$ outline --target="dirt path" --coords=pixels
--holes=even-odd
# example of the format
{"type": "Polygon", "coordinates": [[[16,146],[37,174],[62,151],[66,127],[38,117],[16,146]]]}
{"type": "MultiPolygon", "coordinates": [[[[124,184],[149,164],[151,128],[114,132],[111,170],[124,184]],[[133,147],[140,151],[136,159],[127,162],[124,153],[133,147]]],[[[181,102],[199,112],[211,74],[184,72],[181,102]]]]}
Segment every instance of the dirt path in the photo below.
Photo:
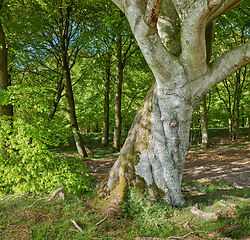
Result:
{"type": "MultiPolygon", "coordinates": [[[[195,180],[202,182],[203,181],[218,181],[227,183],[235,186],[239,188],[250,187],[250,143],[248,142],[241,143],[241,145],[236,147],[228,142],[224,142],[218,144],[207,150],[190,150],[188,155],[184,172],[184,179],[195,180]]],[[[113,165],[116,159],[109,159],[94,161],[88,161],[88,166],[89,170],[95,178],[94,182],[95,181],[99,182],[103,180],[113,165]]]]}
{"type": "Polygon", "coordinates": [[[210,149],[206,151],[202,150],[196,151],[190,151],[188,155],[184,172],[184,179],[187,179],[201,181],[218,181],[227,183],[235,186],[241,188],[246,187],[250,187],[250,144],[246,145],[246,146],[238,148],[234,147],[224,147],[217,149],[210,149]]]}

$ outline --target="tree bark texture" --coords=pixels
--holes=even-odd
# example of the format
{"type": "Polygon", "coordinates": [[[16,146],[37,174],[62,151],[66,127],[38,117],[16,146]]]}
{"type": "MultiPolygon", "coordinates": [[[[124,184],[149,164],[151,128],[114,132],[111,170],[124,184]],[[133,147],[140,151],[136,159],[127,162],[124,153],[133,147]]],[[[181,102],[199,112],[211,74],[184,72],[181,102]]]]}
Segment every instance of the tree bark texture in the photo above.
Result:
{"type": "MultiPolygon", "coordinates": [[[[250,62],[249,42],[226,53],[209,64],[207,60],[206,28],[217,16],[218,10],[222,13],[228,11],[232,4],[237,5],[239,1],[206,1],[200,0],[194,1],[172,0],[173,4],[165,5],[167,0],[163,0],[157,24],[147,24],[144,19],[147,7],[147,1],[135,0],[113,0],[122,9],[128,19],[133,33],[146,60],[154,75],[156,82],[154,86],[148,94],[143,105],[137,115],[118,159],[101,185],[102,189],[111,194],[114,193],[118,202],[125,199],[128,188],[134,187],[139,194],[146,190],[152,199],[160,199],[175,206],[183,205],[184,201],[181,192],[181,184],[185,160],[189,147],[189,130],[193,111],[203,95],[213,86],[223,80],[229,75],[250,62]],[[176,20],[176,16],[167,13],[177,11],[180,22],[181,34],[170,24],[165,29],[163,25],[176,20]],[[180,44],[168,48],[165,39],[177,36],[173,41],[180,44]],[[163,24],[160,31],[158,29],[158,24],[163,24]],[[166,23],[160,19],[166,16],[170,17],[164,19],[166,23]]],[[[155,0],[153,8],[158,8],[160,1],[155,0]]]]}
{"type": "Polygon", "coordinates": [[[123,73],[124,65],[122,59],[122,36],[120,32],[117,38],[117,39],[116,60],[117,58],[116,69],[116,76],[115,95],[115,125],[113,141],[113,150],[115,151],[119,151],[120,149],[121,130],[122,126],[121,106],[122,91],[123,73]]]}
{"type": "MultiPolygon", "coordinates": [[[[5,34],[2,25],[1,18],[0,21],[0,91],[2,91],[7,90],[7,89],[11,84],[10,77],[8,71],[8,50],[5,39],[5,34]]],[[[0,116],[12,116],[13,114],[13,110],[11,105],[0,105],[0,116]]]]}
{"type": "Polygon", "coordinates": [[[101,141],[102,146],[108,146],[109,142],[109,100],[110,86],[111,68],[111,57],[109,53],[108,55],[109,59],[107,59],[106,64],[106,75],[104,81],[105,79],[105,83],[104,100],[104,108],[103,125],[103,130],[102,143],[101,141]]]}
{"type": "MultiPolygon", "coordinates": [[[[8,49],[6,44],[5,35],[2,24],[1,19],[0,20],[0,91],[6,91],[7,89],[11,84],[10,77],[8,71],[8,49]]],[[[0,118],[4,118],[7,117],[6,120],[7,121],[11,121],[13,120],[9,119],[13,117],[13,106],[9,104],[7,105],[1,105],[0,103],[0,118]]],[[[3,149],[1,154],[2,156],[5,155],[6,151],[6,140],[7,139],[3,140],[3,149]]]]}

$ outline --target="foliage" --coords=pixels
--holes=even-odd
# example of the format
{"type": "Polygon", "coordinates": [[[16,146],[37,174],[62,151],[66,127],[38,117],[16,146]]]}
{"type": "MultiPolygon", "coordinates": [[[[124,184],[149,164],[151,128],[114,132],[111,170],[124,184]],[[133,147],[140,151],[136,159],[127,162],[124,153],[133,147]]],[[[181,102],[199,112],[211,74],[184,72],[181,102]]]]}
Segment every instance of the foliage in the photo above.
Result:
{"type": "Polygon", "coordinates": [[[90,178],[85,163],[81,161],[72,162],[65,158],[58,159],[52,154],[48,148],[50,146],[56,146],[67,143],[67,138],[70,133],[57,122],[46,122],[46,118],[43,117],[47,110],[50,102],[44,100],[46,95],[53,90],[44,88],[32,87],[16,86],[11,88],[6,92],[1,92],[5,97],[5,104],[11,103],[18,111],[13,120],[6,120],[6,118],[1,119],[0,146],[1,152],[5,147],[7,153],[1,157],[0,166],[0,193],[18,193],[48,191],[52,188],[61,186],[65,186],[69,192],[76,192],[90,190],[90,178]]]}

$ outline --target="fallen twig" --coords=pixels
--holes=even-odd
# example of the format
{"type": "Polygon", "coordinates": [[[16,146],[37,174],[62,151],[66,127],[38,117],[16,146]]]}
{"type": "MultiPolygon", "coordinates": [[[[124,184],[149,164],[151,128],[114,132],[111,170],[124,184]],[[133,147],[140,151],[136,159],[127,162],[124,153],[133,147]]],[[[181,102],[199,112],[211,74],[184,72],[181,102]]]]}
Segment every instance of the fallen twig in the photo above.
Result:
{"type": "Polygon", "coordinates": [[[180,237],[177,237],[171,236],[166,239],[181,239],[185,238],[190,235],[197,233],[204,233],[204,231],[195,231],[191,232],[185,235],[180,237]]]}
{"type": "Polygon", "coordinates": [[[81,232],[83,232],[82,228],[73,220],[71,220],[71,221],[77,229],[81,232]]]}
{"type": "Polygon", "coordinates": [[[29,192],[24,193],[26,194],[18,195],[9,195],[5,197],[2,199],[0,199],[0,201],[3,201],[8,198],[16,198],[25,197],[29,192]]]}
{"type": "Polygon", "coordinates": [[[104,222],[108,217],[109,215],[106,216],[106,217],[99,222],[94,225],[97,226],[104,222]]]}
{"type": "Polygon", "coordinates": [[[38,199],[31,205],[26,207],[26,208],[30,208],[34,206],[38,201],[44,200],[49,198],[50,197],[45,197],[43,198],[38,199]]]}
{"type": "Polygon", "coordinates": [[[177,237],[171,236],[167,238],[160,238],[144,237],[137,237],[133,240],[161,240],[176,239],[183,239],[193,234],[198,233],[203,233],[206,231],[193,231],[183,236],[177,237]]]}
{"type": "Polygon", "coordinates": [[[60,187],[62,188],[59,188],[53,192],[53,194],[49,197],[50,196],[38,199],[31,205],[26,207],[26,208],[30,208],[34,206],[37,202],[43,200],[48,199],[48,201],[50,201],[54,200],[59,193],[64,189],[64,187],[60,187]]]}

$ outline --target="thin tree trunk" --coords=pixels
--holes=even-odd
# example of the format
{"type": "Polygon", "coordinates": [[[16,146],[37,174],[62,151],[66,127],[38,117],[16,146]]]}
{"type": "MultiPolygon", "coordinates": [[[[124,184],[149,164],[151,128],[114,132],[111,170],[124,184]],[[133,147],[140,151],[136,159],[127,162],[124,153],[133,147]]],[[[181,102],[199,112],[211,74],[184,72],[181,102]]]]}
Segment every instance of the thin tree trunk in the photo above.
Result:
{"type": "Polygon", "coordinates": [[[202,146],[206,148],[210,147],[209,146],[209,138],[208,131],[207,116],[206,99],[206,94],[204,94],[201,99],[200,102],[200,120],[201,128],[202,142],[202,146]]]}
{"type": "MultiPolygon", "coordinates": [[[[8,50],[6,44],[5,38],[5,34],[3,29],[1,19],[0,20],[0,91],[5,91],[11,84],[10,77],[8,71],[8,50]]],[[[12,121],[13,113],[13,106],[9,104],[10,105],[0,105],[0,118],[7,116],[6,121],[12,121]]],[[[6,154],[6,151],[5,140],[2,141],[4,141],[3,143],[2,156],[6,154]]]]}
{"type": "MultiPolygon", "coordinates": [[[[207,115],[206,96],[206,92],[202,97],[200,101],[200,108],[201,126],[202,144],[203,147],[208,148],[209,146],[209,139],[208,128],[207,115]]],[[[215,25],[215,21],[213,21],[206,27],[205,36],[206,36],[205,41],[206,39],[206,47],[207,59],[207,63],[209,63],[211,58],[212,52],[212,48],[214,36],[215,25]]]]}
{"type": "MultiPolygon", "coordinates": [[[[67,102],[68,102],[70,120],[71,124],[71,127],[74,137],[77,150],[80,157],[86,157],[88,156],[80,133],[76,116],[75,109],[75,105],[72,87],[70,72],[68,56],[69,36],[68,37],[69,21],[70,7],[67,8],[67,13],[64,20],[63,18],[62,20],[61,39],[61,48],[62,70],[62,77],[64,82],[64,86],[66,93],[67,102]]],[[[61,12],[62,16],[64,15],[61,12]]]]}
{"type": "Polygon", "coordinates": [[[58,84],[57,91],[56,95],[53,102],[53,106],[47,119],[49,123],[50,122],[51,122],[54,117],[55,114],[61,98],[62,98],[62,92],[64,88],[63,83],[61,80],[58,84]]]}
{"type": "Polygon", "coordinates": [[[75,105],[72,87],[71,81],[70,74],[66,57],[64,57],[63,60],[63,76],[66,94],[67,101],[68,103],[70,120],[71,124],[72,131],[74,135],[75,142],[78,153],[81,158],[83,157],[87,157],[88,156],[83,142],[82,137],[80,133],[76,116],[75,111],[75,105]]]}
{"type": "Polygon", "coordinates": [[[239,71],[236,71],[236,82],[235,97],[234,102],[235,100],[234,116],[234,120],[232,130],[232,141],[236,141],[238,140],[239,130],[239,121],[240,119],[239,108],[241,97],[240,98],[241,92],[241,88],[240,90],[241,82],[241,70],[237,70],[239,71]]]}
{"type": "Polygon", "coordinates": [[[122,126],[121,107],[122,88],[123,76],[123,70],[124,68],[122,60],[122,37],[120,33],[117,40],[117,51],[116,56],[117,60],[116,73],[117,71],[116,79],[115,98],[115,125],[113,141],[113,149],[114,151],[118,151],[120,150],[120,146],[121,130],[122,126]]]}
{"type": "Polygon", "coordinates": [[[108,146],[109,142],[109,100],[110,84],[111,68],[110,61],[110,57],[111,57],[108,53],[108,57],[106,69],[105,85],[104,102],[104,109],[103,126],[103,130],[102,143],[101,141],[102,146],[108,146]]]}

